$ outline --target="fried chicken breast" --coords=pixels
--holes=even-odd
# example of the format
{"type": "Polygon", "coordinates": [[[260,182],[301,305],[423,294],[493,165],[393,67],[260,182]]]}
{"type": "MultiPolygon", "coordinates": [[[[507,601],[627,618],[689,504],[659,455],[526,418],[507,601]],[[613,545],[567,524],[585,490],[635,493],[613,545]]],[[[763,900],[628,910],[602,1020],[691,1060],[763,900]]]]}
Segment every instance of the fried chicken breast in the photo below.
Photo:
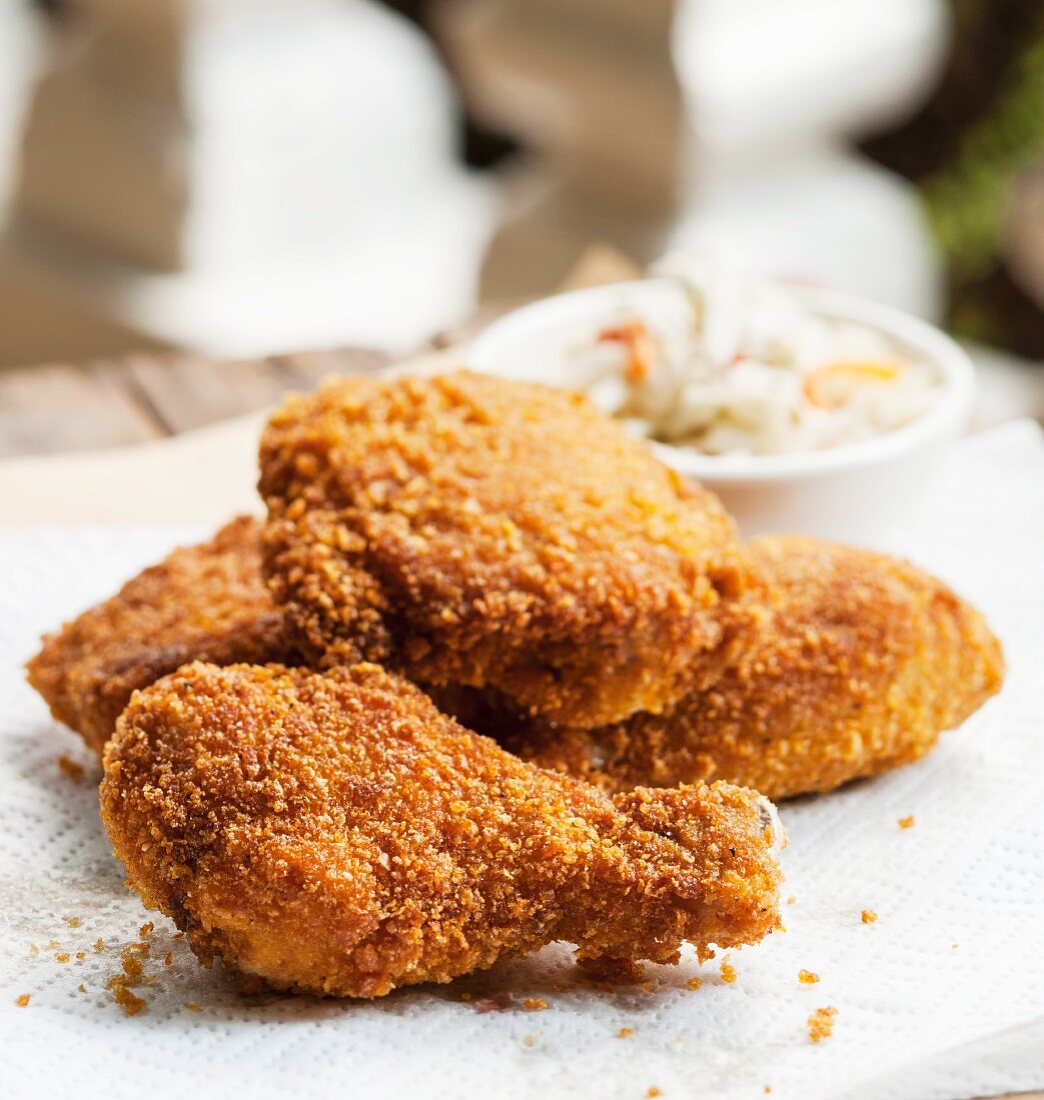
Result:
{"type": "Polygon", "coordinates": [[[679,697],[686,670],[720,640],[719,603],[741,584],[734,525],[713,495],[679,477],[578,394],[462,372],[429,379],[337,378],[309,397],[292,398],[271,420],[262,440],[260,490],[269,505],[265,565],[272,587],[310,657],[328,666],[363,659],[388,664],[420,683],[495,687],[525,712],[583,727],[605,724],[639,710],[658,712],[679,697]]]}
{"type": "Polygon", "coordinates": [[[217,663],[288,661],[292,655],[282,613],[276,608],[260,573],[260,523],[255,519],[240,516],[225,526],[207,544],[180,549],[126,583],[116,596],[87,611],[44,640],[42,649],[27,665],[28,680],[48,704],[54,717],[82,735],[87,744],[100,755],[133,691],[196,659],[217,663]]]}
{"type": "Polygon", "coordinates": [[[225,964],[283,989],[370,998],[417,982],[440,982],[560,939],[576,944],[579,957],[676,961],[680,944],[732,946],[757,941],[778,925],[778,876],[771,806],[754,793],[723,784],[666,791],[639,789],[612,798],[582,782],[528,765],[443,715],[420,690],[375,665],[340,667],[325,674],[277,666],[220,668],[197,662],[134,696],[106,752],[101,812],[116,854],[145,903],[172,916],[204,963],[219,955],[225,964]]]}
{"type": "Polygon", "coordinates": [[[513,724],[476,697],[448,701],[478,728],[509,730],[504,741],[514,751],[540,765],[584,777],[613,792],[643,784],[662,786],[720,779],[755,788],[772,799],[832,789],[850,780],[876,775],[920,758],[935,745],[941,732],[960,724],[1000,688],[1004,674],[1003,650],[982,616],[941,582],[908,563],[868,551],[797,537],[774,537],[751,542],[747,553],[759,581],[726,611],[726,639],[718,653],[693,669],[690,693],[662,715],[640,714],[594,731],[560,728],[515,719],[513,724]]]}

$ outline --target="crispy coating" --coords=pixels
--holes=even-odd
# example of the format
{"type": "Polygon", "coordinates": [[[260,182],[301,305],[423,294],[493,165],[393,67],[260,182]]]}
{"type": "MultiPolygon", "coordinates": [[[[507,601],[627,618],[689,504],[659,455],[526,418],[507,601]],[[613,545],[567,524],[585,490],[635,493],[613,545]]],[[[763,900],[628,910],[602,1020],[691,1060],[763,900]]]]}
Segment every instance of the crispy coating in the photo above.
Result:
{"type": "Polygon", "coordinates": [[[271,513],[266,532],[266,569],[278,601],[284,604],[307,652],[329,665],[365,659],[391,665],[418,683],[493,686],[526,712],[585,727],[616,720],[640,709],[655,712],[679,698],[687,668],[720,639],[717,604],[742,583],[734,526],[715,496],[681,479],[581,396],[550,388],[461,372],[432,379],[336,379],[310,397],[293,398],[271,419],[262,442],[260,487],[271,513]]]}
{"type": "Polygon", "coordinates": [[[575,779],[535,769],[448,718],[420,690],[375,665],[342,666],[326,674],[274,666],[215,667],[197,662],[134,696],[106,752],[101,812],[116,854],[145,903],[172,916],[202,961],[219,954],[225,964],[285,989],[370,998],[411,983],[441,982],[562,938],[577,945],[579,956],[676,962],[680,943],[732,945],[757,941],[778,925],[778,878],[770,804],[754,793],[722,784],[665,791],[639,789],[613,798],[575,779]]]}
{"type": "Polygon", "coordinates": [[[147,685],[197,658],[215,663],[287,661],[293,657],[282,613],[277,610],[260,573],[260,522],[245,515],[230,522],[208,543],[178,550],[126,583],[118,594],[66,624],[59,633],[44,637],[42,650],[26,665],[30,684],[45,698],[55,718],[74,729],[100,755],[133,691],[147,685]]]}
{"type": "MultiPolygon", "coordinates": [[[[557,729],[516,720],[504,743],[542,766],[568,771],[614,791],[646,784],[662,786],[720,779],[755,788],[772,799],[832,789],[850,780],[876,775],[920,758],[934,746],[941,732],[959,725],[1000,688],[1004,673],[1003,650],[981,615],[942,583],[908,563],[867,551],[792,536],[758,540],[748,546],[752,565],[761,578],[728,613],[727,639],[717,655],[694,671],[694,686],[682,701],[661,716],[642,714],[598,730],[557,729]]],[[[490,722],[470,698],[455,709],[478,729],[490,722]]]]}

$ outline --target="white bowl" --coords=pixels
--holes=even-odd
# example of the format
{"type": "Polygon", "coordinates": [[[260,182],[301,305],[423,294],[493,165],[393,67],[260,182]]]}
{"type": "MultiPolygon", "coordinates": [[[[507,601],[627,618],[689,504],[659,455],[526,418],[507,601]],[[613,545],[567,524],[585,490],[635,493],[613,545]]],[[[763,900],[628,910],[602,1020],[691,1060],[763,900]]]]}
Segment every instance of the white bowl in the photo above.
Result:
{"type": "MultiPolygon", "coordinates": [[[[952,340],[931,325],[893,309],[840,292],[794,286],[793,290],[815,313],[871,327],[937,368],[941,382],[939,397],[931,409],[907,425],[864,441],[820,450],[780,455],[705,455],[688,448],[654,443],[650,446],[665,463],[717,491],[747,537],[766,532],[806,533],[837,539],[871,539],[910,519],[932,486],[949,444],[966,428],[974,393],[974,369],[965,352],[952,340]]],[[[675,279],[657,278],[569,292],[523,307],[494,322],[474,340],[467,355],[468,367],[482,373],[566,386],[565,364],[570,350],[589,339],[593,326],[609,321],[623,309],[632,309],[655,322],[691,308],[681,284],[675,279]]]]}

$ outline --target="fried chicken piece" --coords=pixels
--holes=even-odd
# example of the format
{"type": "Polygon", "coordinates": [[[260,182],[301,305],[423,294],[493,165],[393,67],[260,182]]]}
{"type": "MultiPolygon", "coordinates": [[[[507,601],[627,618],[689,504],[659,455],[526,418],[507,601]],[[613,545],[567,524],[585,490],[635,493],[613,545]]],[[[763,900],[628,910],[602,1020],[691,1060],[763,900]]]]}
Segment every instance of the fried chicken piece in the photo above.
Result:
{"type": "Polygon", "coordinates": [[[754,942],[777,927],[779,874],[774,856],[779,834],[770,803],[754,793],[722,784],[665,791],[639,789],[613,798],[577,780],[536,769],[444,716],[420,690],[376,665],[343,666],[325,674],[273,665],[217,667],[196,662],[133,697],[106,752],[101,812],[114,848],[146,905],[171,915],[207,966],[218,954],[226,965],[283,989],[372,998],[409,983],[445,981],[559,939],[575,943],[579,956],[676,962],[680,943],[731,945],[754,942]]]}
{"type": "Polygon", "coordinates": [[[488,701],[457,697],[444,703],[476,728],[508,729],[504,744],[532,762],[583,777],[611,791],[647,784],[662,786],[720,779],[755,788],[773,799],[832,789],[850,780],[876,775],[920,758],[935,745],[941,732],[960,724],[1001,688],[1004,672],[1003,650],[981,615],[942,583],[908,563],[868,551],[796,537],[774,537],[749,544],[750,563],[762,578],[728,613],[727,639],[718,654],[694,669],[692,691],[662,716],[642,714],[598,730],[559,729],[516,719],[510,727],[503,714],[493,715],[488,701]]]}
{"type": "Polygon", "coordinates": [[[281,612],[276,608],[260,573],[260,522],[245,515],[230,522],[205,544],[176,550],[161,563],[149,568],[125,584],[119,593],[43,639],[43,649],[27,664],[28,680],[47,702],[54,717],[76,731],[100,755],[132,693],[197,658],[215,663],[289,661],[293,654],[281,612]]]}
{"type": "Polygon", "coordinates": [[[261,491],[271,511],[266,533],[266,571],[307,652],[327,666],[364,659],[393,666],[416,682],[496,687],[524,711],[584,727],[619,719],[639,709],[656,712],[679,697],[687,668],[720,639],[717,605],[742,583],[734,526],[716,497],[679,477],[578,394],[461,372],[432,379],[336,379],[312,396],[292,398],[270,421],[261,445],[261,491]]]}

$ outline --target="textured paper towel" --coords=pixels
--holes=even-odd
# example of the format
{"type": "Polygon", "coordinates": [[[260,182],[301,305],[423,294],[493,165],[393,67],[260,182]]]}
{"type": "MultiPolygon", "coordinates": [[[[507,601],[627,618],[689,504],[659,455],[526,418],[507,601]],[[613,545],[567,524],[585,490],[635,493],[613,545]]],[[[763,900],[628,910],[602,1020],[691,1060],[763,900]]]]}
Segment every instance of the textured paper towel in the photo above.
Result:
{"type": "Polygon", "coordinates": [[[649,984],[606,992],[575,979],[566,948],[557,947],[447,986],[407,991],[369,1005],[282,997],[240,998],[228,977],[200,969],[166,920],[157,916],[144,1012],[130,1019],[114,1004],[105,979],[120,971],[119,952],[148,917],[122,882],[97,818],[96,770],[72,734],[56,727],[22,679],[19,665],[33,650],[37,634],[109,592],[126,576],[168,549],[172,531],[27,530],[0,531],[0,792],[3,802],[0,867],[0,1085],[5,1097],[69,1095],[84,1089],[109,1095],[245,1095],[642,1097],[654,1085],[670,1096],[759,1097],[770,1084],[773,1097],[943,1100],[1044,1086],[1044,797],[1044,443],[1032,424],[1016,424],[961,445],[942,491],[917,528],[892,544],[942,575],[983,607],[1006,644],[1011,668],[1005,692],[921,764],[833,795],[784,805],[787,932],[731,956],[736,982],[722,982],[718,963],[649,969],[649,984]],[[835,1035],[817,1046],[808,1041],[806,1019],[815,1008],[837,1006],[835,1035]],[[58,769],[61,753],[88,765],[79,780],[58,769]],[[802,967],[820,974],[818,985],[798,983],[802,967]],[[547,1010],[525,1011],[525,998],[546,998],[547,1010]],[[864,907],[878,912],[876,924],[861,923],[864,907]],[[915,827],[900,830],[897,819],[913,814],[915,827]]]}

